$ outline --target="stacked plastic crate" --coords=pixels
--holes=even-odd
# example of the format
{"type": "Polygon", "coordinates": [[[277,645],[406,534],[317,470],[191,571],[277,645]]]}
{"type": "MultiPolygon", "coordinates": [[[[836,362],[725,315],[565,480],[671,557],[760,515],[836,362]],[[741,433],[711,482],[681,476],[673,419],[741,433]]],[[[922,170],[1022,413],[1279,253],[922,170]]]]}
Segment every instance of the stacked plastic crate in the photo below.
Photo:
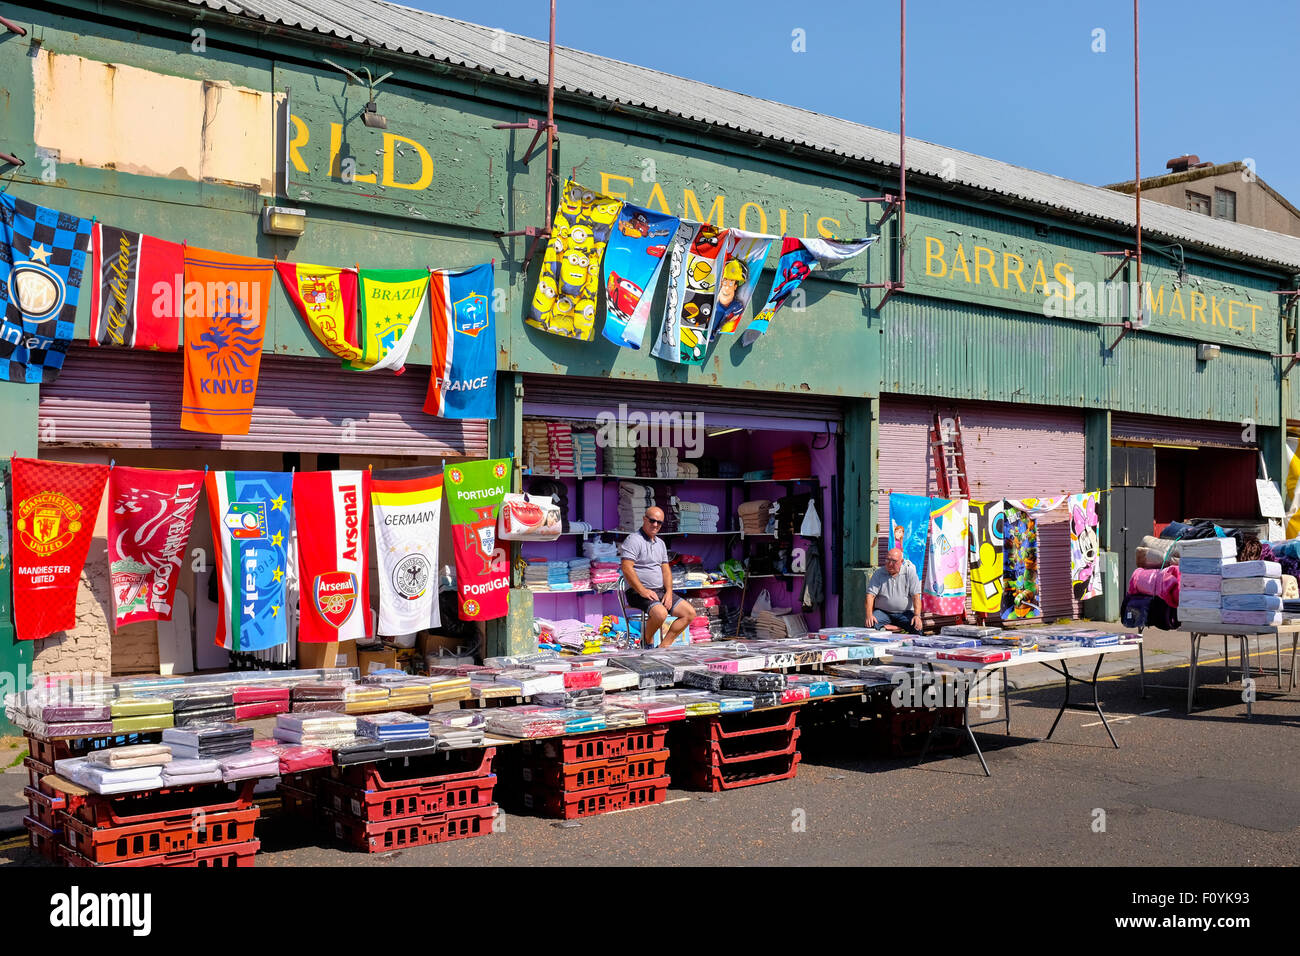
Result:
{"type": "Polygon", "coordinates": [[[720,716],[689,722],[681,728],[679,742],[674,744],[674,777],[689,789],[715,792],[794,778],[800,759],[798,744],[800,731],[797,725],[798,710],[777,708],[746,713],[720,716]]]}
{"type": "Polygon", "coordinates": [[[523,783],[522,803],[526,810],[546,816],[570,819],[663,802],[670,781],[666,771],[669,754],[666,744],[667,728],[644,726],[628,729],[539,741],[525,741],[520,745],[523,783]]]}

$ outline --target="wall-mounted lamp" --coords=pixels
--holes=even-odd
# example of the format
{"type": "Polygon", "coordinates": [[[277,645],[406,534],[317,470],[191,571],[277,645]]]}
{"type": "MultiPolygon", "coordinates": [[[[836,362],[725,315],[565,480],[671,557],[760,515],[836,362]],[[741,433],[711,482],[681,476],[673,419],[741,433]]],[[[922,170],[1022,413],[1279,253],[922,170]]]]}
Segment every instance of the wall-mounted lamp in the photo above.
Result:
{"type": "Polygon", "coordinates": [[[307,215],[305,210],[293,208],[274,206],[268,206],[263,208],[262,223],[262,231],[268,235],[289,236],[298,237],[304,234],[307,215]]]}
{"type": "Polygon", "coordinates": [[[1220,353],[1220,346],[1216,344],[1202,343],[1197,345],[1197,359],[1200,361],[1209,361],[1218,357],[1220,353]]]}

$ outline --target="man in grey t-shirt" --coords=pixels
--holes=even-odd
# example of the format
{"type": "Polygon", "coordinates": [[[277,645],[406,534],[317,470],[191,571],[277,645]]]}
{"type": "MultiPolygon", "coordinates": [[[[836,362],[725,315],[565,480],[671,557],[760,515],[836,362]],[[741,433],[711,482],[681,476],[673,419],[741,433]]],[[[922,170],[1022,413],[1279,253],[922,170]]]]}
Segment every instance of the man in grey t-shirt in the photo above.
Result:
{"type": "Polygon", "coordinates": [[[642,528],[626,537],[620,546],[621,570],[626,583],[626,601],[628,605],[646,613],[642,637],[645,644],[658,632],[671,612],[676,618],[658,646],[667,647],[685,630],[696,615],[694,608],[684,599],[673,600],[671,572],[665,542],[657,536],[664,519],[662,509],[651,507],[645,511],[642,528]]]}
{"type": "Polygon", "coordinates": [[[909,633],[920,633],[922,628],[920,586],[919,578],[914,565],[905,559],[901,549],[895,548],[888,552],[884,567],[876,570],[868,584],[866,600],[866,619],[869,626],[895,627],[909,633]]]}

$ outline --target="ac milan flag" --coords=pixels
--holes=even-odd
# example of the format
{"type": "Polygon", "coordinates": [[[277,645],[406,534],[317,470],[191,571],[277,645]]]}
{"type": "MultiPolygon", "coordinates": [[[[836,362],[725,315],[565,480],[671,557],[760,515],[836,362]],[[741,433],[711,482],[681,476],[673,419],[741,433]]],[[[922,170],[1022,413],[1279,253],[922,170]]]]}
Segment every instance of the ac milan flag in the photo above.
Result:
{"type": "Polygon", "coordinates": [[[205,482],[216,554],[216,567],[220,588],[219,617],[215,644],[236,651],[264,650],[287,642],[286,557],[292,527],[292,474],[286,472],[209,472],[205,482]]]}
{"type": "Polygon", "coordinates": [[[172,604],[205,474],[199,471],[162,471],[118,466],[111,470],[108,522],[108,550],[115,628],[139,621],[171,619],[172,604]]]}
{"type": "Polygon", "coordinates": [[[511,485],[510,458],[467,462],[444,466],[444,485],[452,528],[453,549],[456,560],[459,616],[463,620],[488,620],[504,616],[508,610],[509,560],[504,550],[499,551],[496,544],[497,515],[505,494],[511,485]]]}
{"type": "Polygon", "coordinates": [[[76,598],[80,576],[89,549],[109,469],[106,465],[62,463],[23,458],[12,458],[14,541],[13,545],[14,614],[17,640],[35,640],[76,626],[76,598]]]}
{"type": "Polygon", "coordinates": [[[183,306],[184,248],[179,244],[96,222],[92,230],[89,298],[90,310],[90,345],[95,346],[115,345],[147,350],[174,351],[178,350],[183,306]]]}
{"type": "Polygon", "coordinates": [[[440,626],[438,554],[444,476],[430,467],[414,467],[375,472],[372,477],[371,490],[380,587],[379,634],[385,636],[405,635],[440,626]]]}
{"type": "Polygon", "coordinates": [[[344,641],[373,636],[369,591],[369,533],[370,475],[368,471],[328,471],[296,474],[293,483],[294,508],[299,520],[297,527],[300,603],[298,641],[312,643],[344,641]]]}

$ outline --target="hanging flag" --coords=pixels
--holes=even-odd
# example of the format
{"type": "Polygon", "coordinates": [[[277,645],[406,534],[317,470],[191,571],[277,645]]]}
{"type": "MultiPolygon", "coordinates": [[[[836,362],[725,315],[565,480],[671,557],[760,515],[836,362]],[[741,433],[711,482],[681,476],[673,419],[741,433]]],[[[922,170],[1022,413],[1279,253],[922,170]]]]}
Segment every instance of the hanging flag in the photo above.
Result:
{"type": "Polygon", "coordinates": [[[686,291],[685,261],[692,245],[703,224],[693,221],[681,220],[671,242],[668,254],[668,273],[665,308],[659,334],[651,350],[652,355],[675,363],[680,356],[680,338],[677,319],[686,291]]]}
{"type": "Polygon", "coordinates": [[[888,547],[902,549],[905,559],[913,564],[919,577],[924,570],[930,515],[944,500],[921,496],[892,493],[889,498],[890,537],[888,547]]]}
{"type": "Polygon", "coordinates": [[[765,332],[775,315],[809,274],[819,266],[834,265],[854,257],[870,246],[878,237],[843,242],[823,239],[786,237],[782,241],[781,255],[777,265],[775,281],[762,310],[756,315],[742,336],[742,343],[748,347],[765,332]]]}
{"type": "Polygon", "coordinates": [[[199,471],[164,471],[117,466],[109,475],[108,554],[112,590],[114,628],[140,621],[171,620],[173,600],[205,474],[199,471]]]}
{"type": "MultiPolygon", "coordinates": [[[[670,267],[670,275],[676,274],[676,296],[670,295],[662,330],[652,354],[662,359],[682,364],[701,365],[704,360],[712,327],[722,253],[728,240],[728,230],[721,230],[709,223],[697,223],[679,273],[670,267]]],[[[674,257],[678,250],[674,244],[674,257]]],[[[678,266],[675,259],[671,267],[678,266]]]]}
{"type": "Polygon", "coordinates": [[[271,261],[188,247],[184,261],[186,297],[184,381],[181,427],[187,430],[220,434],[242,435],[248,433],[259,372],[273,269],[271,261]]]}
{"type": "Polygon", "coordinates": [[[96,222],[92,230],[89,298],[90,312],[90,346],[117,346],[156,351],[176,351],[179,347],[184,298],[184,249],[182,245],[96,222]]]}
{"type": "Polygon", "coordinates": [[[452,529],[453,550],[456,561],[459,615],[462,620],[490,620],[507,614],[509,583],[509,560],[506,551],[497,549],[495,532],[498,512],[504,496],[511,484],[510,459],[497,459],[444,465],[444,486],[452,529]]]}
{"type": "Polygon", "coordinates": [[[643,342],[655,286],[665,260],[665,254],[680,222],[679,218],[624,203],[604,254],[603,271],[607,310],[603,333],[605,338],[623,347],[639,349],[643,342]]]}
{"type": "Polygon", "coordinates": [[[526,324],[560,336],[586,341],[593,340],[603,251],[622,205],[622,201],[595,192],[571,181],[567,181],[562,192],[532,303],[525,320],[526,324]]]}
{"type": "Polygon", "coordinates": [[[405,635],[440,626],[438,553],[444,476],[432,468],[413,467],[380,471],[373,473],[371,491],[380,589],[379,634],[383,636],[405,635]]]}
{"type": "Polygon", "coordinates": [[[92,539],[109,470],[107,465],[66,463],[14,457],[12,461],[14,535],[13,540],[14,621],[18,640],[35,640],[76,626],[76,599],[80,577],[92,539]]]}
{"type": "Polygon", "coordinates": [[[0,380],[40,384],[56,381],[74,332],[74,322],[83,274],[87,266],[92,221],[18,199],[6,192],[0,194],[0,359],[0,380]]]}
{"type": "Polygon", "coordinates": [[[423,410],[429,414],[452,419],[479,418],[494,419],[496,415],[496,338],[492,307],[494,291],[494,265],[489,263],[461,271],[436,270],[430,273],[431,326],[432,342],[431,376],[423,410]]]}
{"type": "Polygon", "coordinates": [[[284,644],[288,639],[288,610],[285,582],[288,566],[286,558],[292,526],[293,475],[289,472],[208,472],[205,483],[215,551],[220,598],[216,645],[235,651],[256,651],[284,644]]]}
{"type": "Polygon", "coordinates": [[[360,270],[360,316],[358,342],[362,357],[347,367],[363,371],[393,370],[397,375],[402,373],[417,330],[429,284],[429,271],[424,269],[365,270],[360,270]]]}
{"type": "Polygon", "coordinates": [[[753,296],[762,267],[769,253],[772,242],[778,237],[731,230],[722,271],[714,316],[715,334],[734,334],[737,330],[745,309],[753,296]]]}
{"type": "Polygon", "coordinates": [[[989,502],[970,501],[969,506],[970,573],[972,608],[974,612],[984,614],[1000,614],[1002,607],[1003,581],[1003,539],[1005,522],[1004,503],[1001,499],[989,502]]]}
{"type": "Polygon", "coordinates": [[[1069,496],[1068,503],[1070,518],[1071,564],[1072,589],[1075,599],[1080,600],[1096,597],[1102,593],[1102,583],[1099,573],[1098,507],[1099,492],[1086,492],[1069,496]]]}
{"type": "Polygon", "coordinates": [[[354,268],[339,268],[301,263],[277,262],[276,267],[286,292],[315,338],[331,352],[347,363],[356,363],[362,359],[362,351],[358,344],[357,313],[358,273],[354,268]]]}
{"type": "Polygon", "coordinates": [[[1288,540],[1300,537],[1300,449],[1300,435],[1288,433],[1284,442],[1287,465],[1287,476],[1285,482],[1286,519],[1285,536],[1288,540]]]}
{"type": "Polygon", "coordinates": [[[969,540],[968,504],[965,499],[930,499],[939,504],[930,511],[928,555],[922,586],[922,606],[925,611],[944,616],[964,614],[967,579],[969,540]]]}
{"type": "Polygon", "coordinates": [[[370,475],[368,471],[322,471],[296,474],[293,480],[294,511],[297,516],[298,575],[300,595],[298,641],[311,643],[344,641],[373,636],[369,591],[369,515],[370,475]]]}

